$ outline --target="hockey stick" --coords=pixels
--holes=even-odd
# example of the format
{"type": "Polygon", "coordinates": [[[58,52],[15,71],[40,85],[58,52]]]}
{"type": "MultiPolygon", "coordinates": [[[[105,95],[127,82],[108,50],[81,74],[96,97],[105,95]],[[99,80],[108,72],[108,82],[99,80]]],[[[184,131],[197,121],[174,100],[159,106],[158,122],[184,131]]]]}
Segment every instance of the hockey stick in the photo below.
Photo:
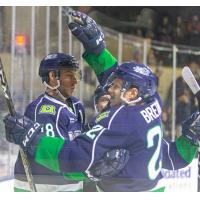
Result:
{"type": "Polygon", "coordinates": [[[197,99],[198,100],[199,112],[200,110],[200,87],[195,78],[193,74],[188,66],[185,66],[182,70],[182,76],[185,81],[188,85],[189,87],[192,91],[194,95],[197,99]]]}
{"type": "MultiPolygon", "coordinates": [[[[182,76],[185,81],[188,85],[189,87],[192,91],[195,97],[197,98],[198,102],[199,112],[200,110],[200,87],[195,78],[193,74],[188,66],[185,66],[182,70],[182,76]]],[[[198,150],[198,157],[200,157],[200,147],[198,150]]],[[[198,184],[200,184],[199,182],[198,180],[198,184]]],[[[199,169],[200,171],[200,168],[199,169]]]]}
{"type": "MultiPolygon", "coordinates": [[[[11,96],[8,84],[4,70],[2,62],[0,57],[0,75],[1,85],[3,90],[4,96],[6,100],[9,111],[12,116],[14,116],[16,113],[13,102],[11,96]]],[[[20,148],[20,153],[22,161],[26,175],[31,191],[32,191],[36,192],[36,188],[34,182],[33,183],[33,178],[29,162],[27,158],[27,156],[25,152],[20,148]]]]}
{"type": "Polygon", "coordinates": [[[62,7],[62,15],[68,17],[71,11],[72,13],[73,9],[69,7],[62,7]]]}

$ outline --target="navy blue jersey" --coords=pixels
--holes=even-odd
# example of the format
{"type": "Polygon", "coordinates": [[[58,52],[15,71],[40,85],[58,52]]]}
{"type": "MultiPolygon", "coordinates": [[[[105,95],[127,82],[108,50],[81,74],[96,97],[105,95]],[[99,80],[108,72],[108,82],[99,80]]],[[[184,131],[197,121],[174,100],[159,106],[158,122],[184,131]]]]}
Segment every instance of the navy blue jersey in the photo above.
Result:
{"type": "Polygon", "coordinates": [[[60,137],[64,139],[69,139],[70,141],[72,140],[79,135],[80,135],[82,130],[83,130],[85,119],[85,113],[84,108],[82,104],[77,98],[73,97],[71,97],[73,109],[71,108],[66,104],[57,99],[46,94],[40,96],[28,106],[26,110],[25,115],[34,121],[38,122],[44,126],[44,130],[43,130],[46,134],[47,136],[56,137],[60,137]]]}
{"type": "Polygon", "coordinates": [[[161,172],[161,168],[174,169],[186,166],[188,162],[184,161],[178,152],[175,143],[170,144],[163,140],[162,139],[161,109],[159,96],[155,95],[149,102],[142,105],[130,106],[124,105],[113,107],[97,116],[95,120],[97,125],[83,135],[78,137],[70,143],[66,141],[53,141],[48,136],[41,139],[36,152],[36,161],[46,167],[53,169],[55,167],[50,167],[47,162],[42,162],[41,157],[49,157],[50,160],[54,160],[56,164],[62,172],[67,173],[80,172],[84,172],[91,178],[90,168],[97,163],[98,160],[102,158],[105,153],[110,150],[116,148],[124,148],[129,150],[130,156],[128,163],[125,167],[117,176],[98,182],[98,186],[104,191],[145,191],[153,188],[162,177],[161,172]],[[47,149],[45,152],[42,146],[45,142],[56,144],[58,148],[47,149]],[[55,151],[60,151],[57,158],[50,156],[55,151]],[[37,157],[40,158],[38,161],[37,157]]]}
{"type": "MultiPolygon", "coordinates": [[[[46,94],[42,94],[35,100],[30,104],[28,106],[25,112],[25,116],[29,117],[30,119],[44,125],[43,126],[42,131],[48,136],[54,138],[58,137],[63,139],[69,142],[75,138],[80,135],[83,130],[85,117],[85,113],[84,108],[82,104],[79,100],[71,96],[72,108],[71,108],[66,104],[57,99],[50,96],[46,94]]],[[[75,181],[71,181],[64,179],[63,174],[54,172],[42,166],[37,164],[31,156],[28,157],[29,161],[30,161],[32,173],[34,178],[34,182],[40,184],[46,184],[61,185],[69,183],[71,184],[76,182],[75,181]]],[[[24,170],[20,156],[19,155],[15,165],[15,178],[22,181],[26,181],[24,170]]]]}
{"type": "MultiPolygon", "coordinates": [[[[130,157],[124,169],[119,174],[114,177],[106,179],[98,183],[99,188],[105,191],[146,191],[153,188],[162,177],[161,172],[161,168],[172,169],[176,169],[188,165],[187,155],[184,160],[178,151],[176,143],[168,143],[161,138],[163,134],[162,129],[161,115],[162,109],[161,100],[157,94],[141,105],[132,106],[124,105],[113,107],[97,115],[94,121],[94,126],[89,130],[75,139],[69,142],[60,138],[54,138],[46,136],[40,138],[35,151],[35,161],[39,164],[49,169],[57,172],[70,173],[85,172],[89,178],[93,178],[89,170],[110,150],[118,148],[124,148],[130,151],[130,157]],[[49,144],[49,148],[44,148],[45,144],[49,144]]],[[[86,55],[84,57],[94,70],[100,83],[105,84],[109,76],[117,67],[117,60],[106,50],[99,55],[86,55]]],[[[186,143],[179,141],[179,148],[186,143]]],[[[194,153],[191,153],[191,157],[194,157],[194,153]]]]}
{"type": "MultiPolygon", "coordinates": [[[[106,146],[109,148],[123,148],[128,149],[130,153],[130,157],[128,162],[123,171],[116,177],[99,182],[98,185],[103,191],[144,191],[153,188],[156,184],[159,179],[162,178],[160,171],[162,167],[162,147],[161,149],[162,137],[161,108],[158,98],[155,98],[148,102],[142,105],[130,106],[126,106],[124,105],[111,108],[110,111],[107,111],[107,116],[101,113],[96,119],[96,122],[101,125],[108,128],[107,132],[111,132],[112,135],[108,135],[106,140],[102,137],[99,138],[96,144],[97,151],[99,146],[106,146]]],[[[94,162],[95,165],[95,159],[94,162]]]]}
{"type": "MultiPolygon", "coordinates": [[[[127,165],[123,171],[118,176],[113,179],[105,180],[98,183],[98,186],[104,191],[145,191],[154,187],[160,178],[162,178],[161,169],[162,168],[173,170],[182,168],[188,165],[188,162],[182,158],[177,150],[176,143],[174,142],[169,143],[162,138],[163,133],[162,128],[161,114],[162,110],[162,102],[158,94],[155,94],[153,98],[147,103],[143,105],[133,106],[124,106],[124,105],[116,107],[110,109],[110,111],[99,114],[96,118],[96,123],[108,128],[115,135],[112,139],[111,137],[114,147],[121,147],[129,150],[131,155],[127,165]],[[125,135],[120,139],[120,131],[125,135]],[[117,133],[119,137],[115,137],[117,133]]],[[[107,144],[103,139],[100,145],[104,146],[107,144]]],[[[107,142],[110,142],[109,138],[107,142]]]]}

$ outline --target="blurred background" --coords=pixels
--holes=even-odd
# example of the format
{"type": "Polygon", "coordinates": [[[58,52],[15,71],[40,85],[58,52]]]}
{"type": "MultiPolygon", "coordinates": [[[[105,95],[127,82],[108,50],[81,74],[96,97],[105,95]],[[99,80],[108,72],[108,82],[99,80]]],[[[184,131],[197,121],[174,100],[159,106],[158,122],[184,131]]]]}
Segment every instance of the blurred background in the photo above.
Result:
{"type": "MultiPolygon", "coordinates": [[[[101,26],[106,38],[107,47],[120,63],[129,60],[133,60],[139,63],[145,63],[155,72],[158,78],[158,91],[162,98],[164,105],[162,117],[163,119],[164,137],[168,140],[173,140],[180,135],[180,122],[197,109],[197,102],[181,76],[181,71],[184,65],[188,65],[199,82],[200,56],[200,7],[143,7],[139,6],[133,7],[120,7],[102,6],[94,7],[90,6],[70,7],[23,7],[19,6],[15,7],[10,6],[8,7],[0,7],[0,55],[2,59],[17,112],[23,113],[27,105],[41,93],[43,92],[44,88],[38,75],[38,70],[41,59],[49,53],[56,52],[63,52],[72,54],[79,60],[81,68],[83,72],[83,79],[76,89],[75,94],[84,104],[86,108],[86,116],[88,120],[94,115],[93,100],[93,93],[98,83],[93,72],[89,68],[85,62],[81,59],[84,49],[77,40],[73,38],[66,25],[70,19],[66,16],[66,12],[72,9],[79,10],[88,14],[101,26]]],[[[16,157],[17,147],[6,142],[4,138],[5,131],[2,120],[8,111],[4,97],[0,89],[0,181],[13,176],[13,167],[16,157]]]]}

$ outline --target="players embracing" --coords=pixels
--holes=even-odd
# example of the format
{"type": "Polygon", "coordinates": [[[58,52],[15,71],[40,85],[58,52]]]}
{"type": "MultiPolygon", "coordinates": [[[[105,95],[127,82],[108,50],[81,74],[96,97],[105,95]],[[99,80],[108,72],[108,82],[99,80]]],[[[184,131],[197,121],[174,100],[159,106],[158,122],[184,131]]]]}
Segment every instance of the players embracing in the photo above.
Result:
{"type": "Polygon", "coordinates": [[[88,16],[83,13],[77,12],[72,12],[73,21],[68,25],[74,36],[81,41],[85,49],[83,57],[95,72],[100,83],[108,92],[110,96],[110,107],[96,116],[95,123],[92,129],[77,137],[70,142],[60,137],[54,138],[48,136],[40,130],[35,130],[32,135],[28,135],[29,140],[25,146],[23,142],[32,126],[23,126],[17,118],[9,115],[5,119],[6,129],[9,136],[9,141],[18,144],[32,156],[37,164],[56,172],[61,173],[75,173],[79,172],[85,179],[89,178],[96,182],[98,191],[164,191],[164,186],[159,184],[162,179],[161,168],[178,169],[187,166],[193,159],[196,155],[198,147],[200,130],[199,129],[200,124],[198,111],[189,117],[183,124],[183,135],[177,138],[175,142],[169,143],[162,138],[163,133],[162,128],[161,114],[162,110],[162,101],[157,93],[156,82],[156,78],[148,66],[132,62],[126,62],[119,65],[116,60],[106,48],[103,34],[94,21],[88,16]],[[112,150],[118,149],[112,155],[112,150]],[[48,148],[45,148],[44,144],[48,144],[48,148]],[[109,155],[106,153],[110,151],[109,155]]]}

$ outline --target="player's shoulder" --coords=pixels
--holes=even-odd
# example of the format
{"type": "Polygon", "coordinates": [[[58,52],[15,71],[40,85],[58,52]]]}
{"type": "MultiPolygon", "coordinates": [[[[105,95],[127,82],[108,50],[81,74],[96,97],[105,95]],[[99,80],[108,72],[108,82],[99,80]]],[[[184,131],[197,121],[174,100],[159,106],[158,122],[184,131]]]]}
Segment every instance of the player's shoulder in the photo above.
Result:
{"type": "Polygon", "coordinates": [[[154,96],[153,95],[154,100],[157,100],[161,108],[163,108],[163,102],[161,96],[156,92],[154,96]]]}
{"type": "Polygon", "coordinates": [[[73,96],[69,97],[71,98],[73,104],[78,105],[82,105],[83,107],[83,103],[77,98],[73,96]]]}
{"type": "Polygon", "coordinates": [[[47,94],[42,94],[31,103],[27,108],[27,110],[32,109],[38,114],[48,114],[57,116],[57,114],[61,112],[64,108],[65,111],[67,109],[68,111],[68,108],[65,103],[64,103],[58,99],[55,98],[47,94]]]}
{"type": "MultiPolygon", "coordinates": [[[[68,116],[73,116],[75,115],[70,107],[68,106],[63,102],[56,98],[50,96],[46,94],[45,93],[44,98],[41,103],[39,107],[40,107],[40,110],[44,110],[45,113],[46,111],[50,112],[54,110],[55,115],[58,115],[63,117],[67,115],[68,116]]],[[[50,114],[52,114],[51,112],[50,114]]]]}
{"type": "Polygon", "coordinates": [[[112,111],[111,115],[115,114],[116,115],[115,117],[118,121],[120,117],[120,121],[124,121],[124,120],[128,122],[129,120],[132,121],[137,121],[137,118],[140,118],[141,114],[141,111],[145,110],[150,111],[148,110],[153,109],[152,113],[153,111],[160,113],[162,109],[162,102],[160,96],[156,93],[155,95],[151,97],[148,101],[143,103],[144,104],[134,105],[126,105],[118,107],[111,109],[112,111]],[[154,111],[157,110],[159,111],[154,111]]]}
{"type": "Polygon", "coordinates": [[[35,108],[37,104],[41,101],[44,96],[44,94],[42,94],[39,96],[30,103],[28,105],[26,109],[27,110],[29,110],[35,108]]]}
{"type": "Polygon", "coordinates": [[[73,96],[70,97],[70,98],[76,111],[76,113],[82,112],[84,116],[85,110],[83,103],[77,98],[73,96]]]}
{"type": "Polygon", "coordinates": [[[45,95],[43,94],[39,96],[30,103],[27,105],[24,115],[25,113],[25,116],[30,117],[28,118],[32,119],[35,117],[33,115],[35,114],[35,110],[37,106],[39,103],[39,101],[40,103],[43,97],[45,95]]]}
{"type": "Polygon", "coordinates": [[[119,115],[120,110],[122,110],[124,106],[125,105],[121,105],[119,106],[115,106],[111,107],[108,109],[98,114],[95,118],[95,123],[99,123],[104,125],[107,126],[113,118],[117,115],[119,115]]]}

